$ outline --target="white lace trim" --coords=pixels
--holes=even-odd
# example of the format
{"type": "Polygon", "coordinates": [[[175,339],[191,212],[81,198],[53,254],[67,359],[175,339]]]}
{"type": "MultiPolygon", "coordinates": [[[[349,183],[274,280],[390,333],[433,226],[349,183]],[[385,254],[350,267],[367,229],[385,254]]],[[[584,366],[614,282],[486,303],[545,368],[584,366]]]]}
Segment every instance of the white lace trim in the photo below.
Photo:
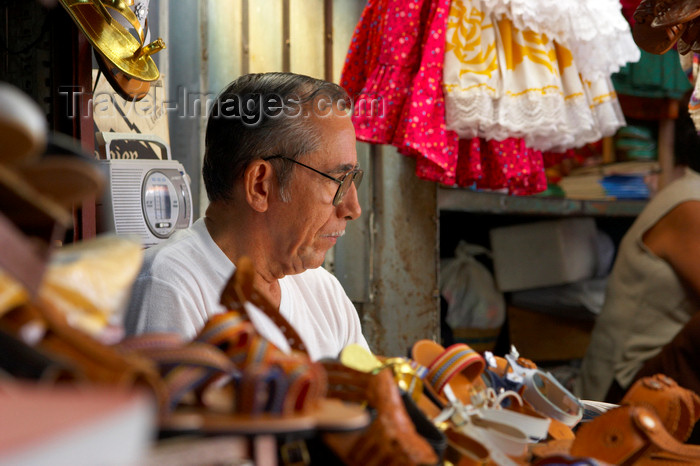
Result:
{"type": "MultiPolygon", "coordinates": [[[[451,15],[443,76],[445,96],[447,128],[456,132],[462,138],[480,137],[491,140],[502,140],[511,137],[523,138],[529,147],[538,150],[559,152],[586,144],[614,134],[625,122],[609,76],[621,63],[622,56],[631,54],[628,44],[623,40],[605,46],[605,52],[612,51],[617,60],[612,59],[583,73],[574,51],[561,44],[555,45],[552,41],[527,38],[521,32],[501,24],[502,29],[513,42],[512,50],[527,50],[515,61],[513,54],[506,56],[499,26],[495,17],[481,16],[477,6],[480,1],[453,0],[451,13],[462,12],[463,16],[459,21],[451,15]]],[[[592,49],[578,52],[585,60],[594,61],[595,53],[605,53],[594,47],[602,47],[602,43],[595,38],[587,43],[578,43],[579,48],[588,47],[592,49]]],[[[483,0],[492,6],[523,4],[522,0],[507,2],[503,0],[483,0]]],[[[592,0],[592,3],[611,3],[607,0],[592,0]]],[[[625,33],[617,30],[624,39],[625,33]]],[[[542,5],[550,0],[537,2],[542,5]]]]}
{"type": "MultiPolygon", "coordinates": [[[[504,16],[511,20],[516,28],[545,34],[557,41],[568,45],[572,52],[584,79],[595,80],[616,72],[627,63],[640,61],[641,54],[633,39],[629,25],[621,12],[620,2],[615,0],[485,0],[481,2],[484,14],[500,17],[504,16]]],[[[475,6],[480,2],[472,2],[475,6]]]]}
{"type": "Polygon", "coordinates": [[[446,99],[446,114],[447,128],[456,132],[462,138],[480,137],[489,140],[502,140],[512,137],[523,138],[530,148],[543,151],[563,152],[568,149],[582,146],[613,135],[626,124],[625,119],[609,78],[583,86],[584,95],[569,98],[565,100],[559,92],[547,94],[543,96],[534,93],[526,98],[504,97],[495,101],[489,96],[476,90],[461,92],[452,92],[451,98],[446,99]]]}

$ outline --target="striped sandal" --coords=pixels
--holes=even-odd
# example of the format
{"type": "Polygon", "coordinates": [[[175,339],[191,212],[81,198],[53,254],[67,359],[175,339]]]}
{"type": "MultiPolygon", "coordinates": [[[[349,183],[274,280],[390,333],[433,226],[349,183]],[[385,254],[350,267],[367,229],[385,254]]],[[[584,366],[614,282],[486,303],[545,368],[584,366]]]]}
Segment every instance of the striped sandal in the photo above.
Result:
{"type": "Polygon", "coordinates": [[[301,357],[297,354],[287,355],[259,335],[250,321],[236,310],[212,316],[195,340],[212,345],[223,351],[232,362],[243,371],[260,367],[274,366],[285,376],[287,392],[278,414],[289,414],[306,410],[325,395],[325,377],[318,363],[313,363],[307,358],[301,357]]]}
{"type": "Polygon", "coordinates": [[[520,426],[537,427],[536,432],[540,435],[543,426],[545,435],[549,424],[547,419],[532,417],[500,408],[500,398],[496,403],[486,404],[490,391],[481,377],[487,364],[482,356],[464,344],[456,344],[446,348],[436,342],[428,340],[420,340],[412,347],[411,356],[417,363],[426,366],[428,370],[424,386],[427,396],[421,405],[437,425],[448,423],[447,429],[457,431],[459,435],[453,433],[451,445],[456,449],[463,448],[476,442],[484,446],[489,452],[490,458],[498,464],[516,464],[527,460],[529,436],[520,426]],[[453,444],[466,438],[470,439],[469,443],[453,444]]]}
{"type": "Polygon", "coordinates": [[[243,259],[221,295],[231,310],[211,317],[192,342],[185,343],[167,340],[169,337],[144,335],[121,345],[137,350],[156,361],[162,373],[170,394],[167,413],[161,424],[161,430],[168,433],[195,431],[211,434],[306,433],[321,430],[351,431],[366,427],[370,417],[361,407],[344,405],[337,400],[325,399],[327,383],[325,371],[321,365],[310,360],[301,340],[291,326],[278,314],[277,321],[294,351],[287,355],[259,335],[247,315],[244,305],[253,296],[256,304],[267,313],[272,314],[278,312],[257,293],[252,285],[253,270],[250,262],[243,259]]]}
{"type": "Polygon", "coordinates": [[[292,396],[290,378],[279,365],[272,363],[255,363],[243,368],[234,363],[226,353],[214,345],[198,340],[185,342],[176,334],[145,334],[124,340],[119,345],[123,351],[133,351],[153,361],[158,366],[167,390],[167,402],[162,406],[159,426],[161,433],[167,435],[187,433],[230,434],[291,433],[308,432],[316,429],[316,420],[307,413],[288,409],[288,397],[292,396]]]}

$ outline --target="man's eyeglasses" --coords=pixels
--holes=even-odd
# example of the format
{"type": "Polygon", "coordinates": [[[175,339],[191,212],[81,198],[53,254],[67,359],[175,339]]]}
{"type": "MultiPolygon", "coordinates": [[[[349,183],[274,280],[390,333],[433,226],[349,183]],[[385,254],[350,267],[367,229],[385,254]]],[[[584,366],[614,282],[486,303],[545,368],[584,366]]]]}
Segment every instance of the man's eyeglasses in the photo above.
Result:
{"type": "Polygon", "coordinates": [[[349,190],[352,183],[354,182],[356,188],[359,188],[363,177],[363,170],[358,168],[352,170],[346,173],[340,178],[336,178],[332,176],[284,155],[271,155],[262,159],[266,161],[279,158],[293,162],[317,173],[339,184],[338,188],[333,199],[333,205],[336,206],[342,202],[344,196],[349,190]]]}

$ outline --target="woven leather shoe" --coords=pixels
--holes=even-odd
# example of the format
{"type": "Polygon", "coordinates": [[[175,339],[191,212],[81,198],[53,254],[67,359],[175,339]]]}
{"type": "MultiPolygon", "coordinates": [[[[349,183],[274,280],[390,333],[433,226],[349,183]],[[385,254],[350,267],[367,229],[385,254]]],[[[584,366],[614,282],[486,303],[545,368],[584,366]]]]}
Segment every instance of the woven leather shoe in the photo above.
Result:
{"type": "Polygon", "coordinates": [[[642,0],[633,15],[635,22],[632,30],[634,42],[643,50],[649,53],[660,55],[665,53],[674,46],[687,27],[688,22],[673,25],[668,27],[655,27],[651,25],[656,20],[656,0],[642,0]]]}
{"type": "Polygon", "coordinates": [[[667,27],[688,22],[700,16],[700,0],[656,0],[654,7],[655,17],[651,24],[652,27],[657,28],[667,27]]]}

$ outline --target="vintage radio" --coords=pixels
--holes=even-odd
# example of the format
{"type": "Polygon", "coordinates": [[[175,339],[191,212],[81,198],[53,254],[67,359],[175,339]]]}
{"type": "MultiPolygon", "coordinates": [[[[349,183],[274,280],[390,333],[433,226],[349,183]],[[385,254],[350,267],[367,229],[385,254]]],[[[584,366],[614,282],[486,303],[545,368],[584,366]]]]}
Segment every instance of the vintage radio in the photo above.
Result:
{"type": "Polygon", "coordinates": [[[97,143],[101,158],[100,163],[106,175],[107,183],[102,199],[97,203],[97,223],[98,233],[115,231],[117,235],[139,236],[145,248],[150,247],[168,238],[177,230],[187,228],[192,224],[193,208],[190,187],[190,180],[181,163],[171,159],[170,149],[167,143],[156,136],[127,133],[106,133],[97,133],[97,143]]]}

